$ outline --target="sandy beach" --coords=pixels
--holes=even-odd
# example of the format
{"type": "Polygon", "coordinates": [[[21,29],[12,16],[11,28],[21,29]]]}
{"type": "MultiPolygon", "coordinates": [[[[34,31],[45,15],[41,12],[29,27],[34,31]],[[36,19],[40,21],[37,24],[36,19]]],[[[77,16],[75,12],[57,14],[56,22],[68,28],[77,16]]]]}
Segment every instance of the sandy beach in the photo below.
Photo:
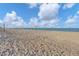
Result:
{"type": "Polygon", "coordinates": [[[16,29],[9,29],[4,32],[3,30],[0,30],[0,55],[3,56],[79,56],[79,32],[70,32],[54,31],[38,30],[32,30],[16,29]]]}

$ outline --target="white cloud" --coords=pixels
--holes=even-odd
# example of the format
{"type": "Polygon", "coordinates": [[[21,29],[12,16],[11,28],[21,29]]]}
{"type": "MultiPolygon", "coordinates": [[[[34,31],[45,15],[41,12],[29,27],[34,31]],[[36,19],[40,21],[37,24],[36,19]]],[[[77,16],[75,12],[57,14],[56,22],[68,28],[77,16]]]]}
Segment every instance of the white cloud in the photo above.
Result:
{"type": "Polygon", "coordinates": [[[38,15],[38,18],[34,17],[30,19],[29,24],[28,26],[31,27],[56,27],[57,26],[59,21],[58,18],[58,13],[60,6],[59,4],[40,4],[38,15]]]}
{"type": "MultiPolygon", "coordinates": [[[[39,11],[37,17],[35,17],[31,18],[29,22],[26,24],[22,18],[17,15],[15,11],[10,12],[12,13],[7,13],[5,16],[3,21],[6,25],[6,27],[11,27],[9,28],[13,27],[17,28],[22,27],[20,28],[25,27],[56,27],[57,26],[59,21],[58,16],[58,14],[60,6],[59,4],[54,4],[56,3],[53,4],[49,3],[51,4],[45,3],[47,4],[39,4],[39,11]]],[[[35,3],[31,4],[29,4],[29,7],[32,8],[37,7],[37,4],[35,3]]]]}
{"type": "Polygon", "coordinates": [[[68,8],[72,8],[75,4],[76,3],[65,3],[63,8],[65,9],[68,8]]]}
{"type": "Polygon", "coordinates": [[[56,27],[58,24],[58,20],[51,20],[47,21],[41,21],[39,25],[41,25],[38,27],[45,27],[49,28],[56,27]]]}
{"type": "Polygon", "coordinates": [[[77,12],[74,16],[70,17],[68,17],[68,18],[65,22],[66,25],[70,27],[73,27],[79,25],[79,11],[77,11],[77,12]]]}
{"type": "Polygon", "coordinates": [[[37,3],[29,3],[29,8],[32,8],[37,7],[37,3]]]}
{"type": "Polygon", "coordinates": [[[38,20],[36,17],[32,17],[34,18],[31,18],[28,24],[28,27],[37,27],[39,25],[38,20]]]}
{"type": "Polygon", "coordinates": [[[79,14],[79,11],[77,11],[77,14],[79,14]]]}
{"type": "Polygon", "coordinates": [[[58,18],[58,14],[60,6],[59,4],[54,4],[56,3],[52,4],[51,3],[49,4],[41,4],[39,10],[40,10],[38,14],[39,19],[41,20],[40,25],[42,27],[52,27],[57,26],[58,22],[59,22],[58,18]]]}
{"type": "Polygon", "coordinates": [[[17,15],[15,11],[10,12],[12,13],[7,13],[4,18],[3,21],[4,24],[5,22],[6,26],[6,27],[11,28],[21,28],[25,27],[25,23],[26,24],[22,18],[18,16],[17,15]]]}
{"type": "Polygon", "coordinates": [[[38,14],[39,18],[39,19],[46,20],[51,20],[57,17],[57,16],[59,9],[60,5],[58,4],[53,4],[49,3],[51,4],[41,4],[39,10],[40,10],[38,14]]]}
{"type": "Polygon", "coordinates": [[[40,20],[37,18],[31,18],[29,22],[27,27],[48,27],[46,28],[56,27],[58,24],[59,20],[58,19],[45,21],[46,20],[40,20]]]}
{"type": "Polygon", "coordinates": [[[4,21],[0,20],[0,24],[4,23],[2,22],[4,21]]]}
{"type": "Polygon", "coordinates": [[[72,17],[71,18],[67,18],[69,19],[64,23],[69,24],[74,24],[78,21],[72,17]]]}
{"type": "Polygon", "coordinates": [[[16,12],[14,11],[10,12],[12,13],[7,13],[5,16],[3,21],[6,23],[11,23],[12,21],[16,21],[17,19],[16,12]]]}

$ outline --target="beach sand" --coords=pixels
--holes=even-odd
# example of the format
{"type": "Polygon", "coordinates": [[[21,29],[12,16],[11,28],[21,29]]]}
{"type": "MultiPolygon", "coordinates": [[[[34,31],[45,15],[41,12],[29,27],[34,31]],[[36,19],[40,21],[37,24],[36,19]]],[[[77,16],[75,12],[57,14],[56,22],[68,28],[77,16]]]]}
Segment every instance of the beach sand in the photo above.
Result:
{"type": "Polygon", "coordinates": [[[38,30],[32,30],[16,29],[9,29],[4,32],[3,30],[0,30],[0,55],[3,56],[79,56],[79,32],[70,32],[54,31],[38,30]]]}

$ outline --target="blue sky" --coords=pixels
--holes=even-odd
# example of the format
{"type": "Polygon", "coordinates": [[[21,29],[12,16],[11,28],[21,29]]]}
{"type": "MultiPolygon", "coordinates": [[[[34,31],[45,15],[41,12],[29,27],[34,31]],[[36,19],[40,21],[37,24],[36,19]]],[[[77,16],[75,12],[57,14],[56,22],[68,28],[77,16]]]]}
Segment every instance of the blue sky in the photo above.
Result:
{"type": "Polygon", "coordinates": [[[30,9],[28,4],[16,3],[18,4],[12,3],[11,3],[7,4],[9,3],[5,4],[7,3],[3,4],[4,3],[0,4],[0,18],[3,18],[7,12],[15,11],[19,17],[20,16],[24,18],[24,20],[28,19],[27,20],[32,17],[37,16],[38,8],[36,8],[30,9]]]}
{"type": "Polygon", "coordinates": [[[11,28],[16,27],[16,28],[23,27],[39,27],[54,28],[79,28],[79,4],[73,4],[75,3],[70,4],[64,3],[65,4],[59,3],[54,4],[52,3],[53,4],[47,3],[48,4],[44,3],[46,4],[40,3],[42,4],[34,3],[35,4],[31,3],[27,4],[26,2],[26,4],[20,3],[0,3],[0,22],[1,24],[5,23],[6,25],[6,27],[13,27],[11,28]]]}

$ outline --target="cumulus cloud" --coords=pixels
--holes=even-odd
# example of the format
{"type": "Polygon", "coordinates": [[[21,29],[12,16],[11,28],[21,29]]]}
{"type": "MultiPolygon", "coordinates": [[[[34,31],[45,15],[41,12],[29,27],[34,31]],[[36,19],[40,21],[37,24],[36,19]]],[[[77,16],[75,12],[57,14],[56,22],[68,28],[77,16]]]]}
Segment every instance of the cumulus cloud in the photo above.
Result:
{"type": "Polygon", "coordinates": [[[49,28],[56,27],[58,24],[58,20],[55,19],[55,20],[43,21],[41,21],[39,25],[41,25],[38,27],[45,27],[49,28]]]}
{"type": "Polygon", "coordinates": [[[29,3],[29,8],[32,8],[37,7],[38,4],[36,3],[29,3]]]}
{"type": "Polygon", "coordinates": [[[25,25],[26,24],[22,18],[18,16],[17,15],[15,11],[10,12],[12,13],[7,13],[4,18],[3,21],[3,23],[5,23],[7,28],[23,28],[25,25]]]}
{"type": "Polygon", "coordinates": [[[75,24],[77,21],[75,18],[71,17],[67,19],[69,20],[66,21],[66,24],[75,24]]]}
{"type": "Polygon", "coordinates": [[[65,3],[63,8],[65,9],[68,8],[72,8],[75,4],[76,3],[65,3]]]}
{"type": "Polygon", "coordinates": [[[58,17],[58,13],[60,6],[59,4],[50,4],[46,3],[44,4],[40,4],[39,8],[38,17],[39,18],[35,17],[31,18],[29,22],[29,26],[32,27],[48,27],[46,28],[50,27],[53,27],[58,25],[58,20],[59,22],[58,17]]]}
{"type": "Polygon", "coordinates": [[[60,6],[61,5],[57,4],[53,3],[54,4],[50,3],[51,4],[46,3],[48,4],[41,4],[39,8],[39,11],[38,16],[41,21],[40,24],[40,26],[45,27],[52,27],[57,26],[58,22],[59,22],[58,18],[58,14],[60,6]]]}
{"type": "Polygon", "coordinates": [[[59,20],[58,19],[45,21],[46,20],[41,20],[37,18],[31,18],[28,24],[28,27],[33,27],[31,28],[36,27],[40,27],[38,28],[44,27],[51,28],[52,27],[56,27],[58,24],[59,20]]]}
{"type": "Polygon", "coordinates": [[[2,22],[4,21],[0,20],[0,24],[4,23],[2,22]]]}
{"type": "Polygon", "coordinates": [[[74,16],[68,17],[68,18],[65,22],[66,25],[69,26],[74,26],[79,25],[79,11],[77,11],[77,12],[74,16]]]}
{"type": "Polygon", "coordinates": [[[39,10],[40,10],[38,14],[39,18],[39,19],[46,20],[51,20],[57,17],[57,16],[59,9],[60,5],[58,4],[53,4],[49,3],[51,4],[41,4],[39,8],[39,10]]]}
{"type": "Polygon", "coordinates": [[[35,27],[39,26],[39,21],[36,17],[32,17],[34,18],[31,18],[28,24],[29,27],[35,27]]]}

